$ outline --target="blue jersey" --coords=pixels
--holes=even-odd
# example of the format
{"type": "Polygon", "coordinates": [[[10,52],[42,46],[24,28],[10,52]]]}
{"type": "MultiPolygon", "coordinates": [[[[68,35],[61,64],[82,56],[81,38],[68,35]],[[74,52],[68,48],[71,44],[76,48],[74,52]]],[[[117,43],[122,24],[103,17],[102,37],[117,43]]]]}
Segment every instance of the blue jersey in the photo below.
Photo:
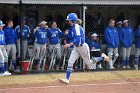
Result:
{"type": "Polygon", "coordinates": [[[56,28],[50,28],[48,32],[49,39],[49,43],[54,45],[60,43],[60,36],[64,36],[64,34],[60,29],[56,28]]]}
{"type": "MultiPolygon", "coordinates": [[[[25,25],[21,28],[23,29],[23,33],[22,34],[23,40],[27,40],[29,36],[30,32],[30,30],[28,26],[26,25],[25,25]]],[[[20,39],[20,26],[18,25],[15,29],[15,30],[17,33],[17,39],[20,39]]]]}
{"type": "Polygon", "coordinates": [[[91,39],[89,37],[85,39],[85,41],[88,45],[90,49],[92,47],[91,44],[91,39]]]}
{"type": "Polygon", "coordinates": [[[78,24],[74,24],[72,27],[72,33],[73,41],[72,41],[75,46],[80,46],[84,44],[85,42],[85,32],[83,28],[79,25],[78,24]]]}
{"type": "Polygon", "coordinates": [[[48,33],[47,29],[43,28],[40,28],[34,32],[33,35],[36,39],[35,42],[39,44],[46,44],[48,41],[48,35],[47,31],[48,33]]]}
{"type": "Polygon", "coordinates": [[[8,26],[4,28],[5,38],[6,45],[7,44],[15,44],[17,39],[16,31],[11,27],[8,27],[8,26]]]}
{"type": "MultiPolygon", "coordinates": [[[[122,27],[117,27],[118,34],[119,36],[119,40],[122,40],[120,39],[121,37],[120,38],[121,35],[120,34],[122,30],[122,27]]],[[[120,41],[120,42],[121,42],[122,41],[120,41]]]]}
{"type": "Polygon", "coordinates": [[[88,48],[92,49],[94,47],[96,49],[100,49],[101,51],[101,44],[100,43],[96,41],[92,41],[91,43],[91,47],[88,48]]]}
{"type": "Polygon", "coordinates": [[[5,41],[5,34],[3,30],[1,31],[0,32],[0,45],[5,45],[6,44],[5,41]]]}
{"type": "Polygon", "coordinates": [[[108,48],[117,48],[119,43],[119,37],[117,29],[114,27],[107,26],[105,30],[104,35],[107,45],[108,48]]]}
{"type": "Polygon", "coordinates": [[[140,26],[136,29],[135,33],[136,39],[135,46],[136,48],[140,48],[140,26]]]}
{"type": "MultiPolygon", "coordinates": [[[[67,43],[69,44],[70,43],[73,41],[72,28],[70,28],[68,29],[68,33],[69,34],[65,35],[67,43]]],[[[70,48],[73,48],[75,46],[70,46],[70,48]]]]}
{"type": "Polygon", "coordinates": [[[122,27],[122,29],[120,33],[120,42],[122,43],[120,43],[122,47],[126,47],[127,48],[132,46],[134,38],[134,33],[131,27],[122,27]]]}
{"type": "Polygon", "coordinates": [[[73,41],[72,28],[69,28],[68,30],[68,34],[66,36],[67,43],[71,43],[73,41]]]}

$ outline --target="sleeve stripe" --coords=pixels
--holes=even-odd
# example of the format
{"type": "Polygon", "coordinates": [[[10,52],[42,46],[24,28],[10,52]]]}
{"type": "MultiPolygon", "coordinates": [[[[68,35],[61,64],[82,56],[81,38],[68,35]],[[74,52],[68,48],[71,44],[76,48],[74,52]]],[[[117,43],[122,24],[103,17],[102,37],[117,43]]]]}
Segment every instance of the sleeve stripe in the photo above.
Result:
{"type": "Polygon", "coordinates": [[[76,34],[77,35],[81,35],[80,32],[80,26],[76,24],[75,26],[76,34]]]}

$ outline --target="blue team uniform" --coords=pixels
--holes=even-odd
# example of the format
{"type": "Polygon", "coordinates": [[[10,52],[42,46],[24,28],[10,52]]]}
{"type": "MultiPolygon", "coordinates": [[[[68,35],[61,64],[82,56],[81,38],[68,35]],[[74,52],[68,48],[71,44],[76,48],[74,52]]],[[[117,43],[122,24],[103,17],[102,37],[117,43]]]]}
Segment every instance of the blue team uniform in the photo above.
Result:
{"type": "Polygon", "coordinates": [[[117,48],[119,43],[119,36],[116,28],[114,27],[107,26],[105,30],[105,33],[104,34],[107,45],[108,48],[117,48]]]}
{"type": "Polygon", "coordinates": [[[91,45],[90,50],[93,46],[95,49],[101,49],[101,44],[96,41],[92,41],[94,42],[91,42],[91,45]]]}
{"type": "MultiPolygon", "coordinates": [[[[69,44],[70,43],[73,41],[73,37],[72,28],[70,28],[68,29],[68,33],[69,34],[65,35],[67,43],[69,44]]],[[[73,48],[73,46],[72,46],[69,48],[73,48]]]]}
{"type": "Polygon", "coordinates": [[[5,38],[6,45],[7,44],[15,44],[17,39],[17,35],[15,30],[11,27],[8,27],[8,26],[4,28],[5,38]]]}
{"type": "Polygon", "coordinates": [[[40,29],[36,30],[37,31],[33,33],[33,36],[36,37],[36,43],[41,44],[46,44],[48,41],[48,32],[47,34],[48,31],[44,28],[38,28],[40,29]]]}
{"type": "Polygon", "coordinates": [[[85,39],[85,41],[88,45],[91,50],[91,39],[89,37],[85,39]]]}
{"type": "MultiPolygon", "coordinates": [[[[30,32],[30,30],[28,26],[26,25],[25,25],[21,28],[23,29],[23,33],[22,34],[23,40],[27,40],[29,36],[30,32]]],[[[17,33],[17,39],[20,39],[20,26],[17,26],[15,29],[15,30],[17,33]]]]}
{"type": "Polygon", "coordinates": [[[4,31],[0,31],[0,45],[5,45],[6,44],[5,41],[5,35],[4,31]]]}
{"type": "Polygon", "coordinates": [[[56,28],[50,28],[48,32],[49,43],[53,45],[60,43],[60,36],[64,36],[64,34],[60,29],[56,28]]]}
{"type": "Polygon", "coordinates": [[[139,59],[140,51],[139,53],[140,49],[140,26],[136,29],[135,34],[136,39],[135,44],[136,52],[135,53],[134,66],[137,70],[138,68],[139,59]]]}
{"type": "Polygon", "coordinates": [[[140,48],[140,25],[136,30],[135,35],[136,39],[135,46],[136,48],[140,48]]]}
{"type": "Polygon", "coordinates": [[[73,40],[74,41],[72,41],[75,46],[82,46],[85,42],[85,34],[83,29],[80,25],[76,24],[74,24],[73,28],[72,26],[72,31],[73,35],[72,33],[73,40]],[[78,29],[78,30],[77,31],[77,29],[78,29]]]}
{"type": "Polygon", "coordinates": [[[134,33],[131,27],[122,27],[122,29],[120,33],[120,43],[122,47],[124,47],[128,48],[132,46],[134,38],[134,33]]]}

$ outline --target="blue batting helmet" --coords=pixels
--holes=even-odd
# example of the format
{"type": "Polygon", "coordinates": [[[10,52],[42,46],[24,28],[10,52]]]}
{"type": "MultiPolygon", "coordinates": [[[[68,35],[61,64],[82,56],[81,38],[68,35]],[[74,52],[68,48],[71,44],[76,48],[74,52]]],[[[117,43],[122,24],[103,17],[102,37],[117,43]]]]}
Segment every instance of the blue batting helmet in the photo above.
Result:
{"type": "Polygon", "coordinates": [[[77,22],[78,18],[76,13],[71,13],[67,15],[67,19],[65,20],[69,21],[72,21],[77,22]]]}

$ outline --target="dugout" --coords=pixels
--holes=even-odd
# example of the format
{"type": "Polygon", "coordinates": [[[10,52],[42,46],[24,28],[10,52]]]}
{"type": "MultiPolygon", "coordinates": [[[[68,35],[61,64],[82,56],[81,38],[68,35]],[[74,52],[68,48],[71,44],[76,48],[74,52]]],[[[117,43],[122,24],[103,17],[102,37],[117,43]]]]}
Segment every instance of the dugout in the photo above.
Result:
{"type": "Polygon", "coordinates": [[[54,20],[58,23],[58,27],[64,32],[67,27],[65,24],[66,20],[65,22],[66,15],[70,12],[76,12],[78,15],[83,21],[83,23],[82,24],[86,31],[86,36],[87,34],[96,32],[96,33],[100,34],[101,38],[103,37],[104,28],[106,25],[106,23],[109,18],[113,18],[116,20],[121,20],[128,19],[130,20],[130,24],[133,29],[135,29],[137,25],[140,21],[140,9],[139,11],[140,5],[140,1],[136,0],[123,0],[125,1],[119,0],[99,0],[101,1],[95,0],[85,0],[87,1],[81,0],[35,0],[21,0],[21,6],[19,0],[0,0],[0,19],[4,21],[4,24],[7,19],[11,19],[14,20],[14,25],[15,27],[18,23],[18,18],[20,15],[20,13],[28,18],[27,19],[27,23],[30,27],[32,31],[40,21],[45,20],[49,22],[53,20],[54,20]],[[23,7],[21,9],[21,12],[19,7],[23,7]]]}
{"type": "MultiPolygon", "coordinates": [[[[30,27],[32,31],[37,25],[40,21],[45,20],[49,22],[53,21],[54,20],[58,23],[58,27],[64,32],[67,27],[65,24],[66,21],[65,20],[67,14],[71,12],[74,12],[78,14],[79,18],[81,18],[83,21],[82,25],[84,28],[86,32],[86,36],[88,36],[89,33],[93,33],[95,32],[101,35],[101,40],[103,40],[103,36],[104,28],[106,25],[106,23],[109,18],[113,18],[116,20],[121,20],[128,19],[130,20],[130,24],[133,29],[135,29],[135,28],[140,21],[140,9],[139,11],[140,5],[140,1],[138,0],[123,0],[125,1],[119,0],[0,0],[0,19],[4,21],[4,23],[7,19],[11,19],[14,20],[14,25],[15,27],[18,23],[18,20],[19,16],[26,16],[27,20],[27,23],[30,27]]],[[[132,49],[132,54],[134,54],[134,49],[132,49]]]]}

